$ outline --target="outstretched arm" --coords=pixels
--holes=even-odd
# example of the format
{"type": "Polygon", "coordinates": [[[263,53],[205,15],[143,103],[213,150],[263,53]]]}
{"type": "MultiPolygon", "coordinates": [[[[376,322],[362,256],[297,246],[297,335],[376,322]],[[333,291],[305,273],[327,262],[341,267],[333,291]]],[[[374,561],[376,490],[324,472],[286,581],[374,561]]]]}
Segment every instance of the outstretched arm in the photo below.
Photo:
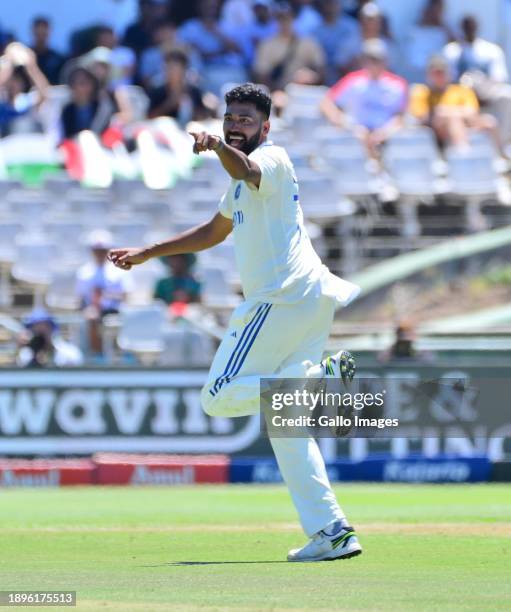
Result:
{"type": "Polygon", "coordinates": [[[334,125],[342,128],[346,127],[346,116],[344,112],[336,105],[334,101],[327,96],[325,96],[322,100],[320,104],[320,110],[325,117],[329,121],[334,125]]]}
{"type": "Polygon", "coordinates": [[[6,48],[3,58],[11,64],[11,72],[14,66],[23,66],[29,78],[31,83],[37,91],[39,98],[37,104],[39,105],[46,99],[49,83],[37,64],[37,59],[33,50],[18,42],[14,42],[9,44],[6,48]]]}
{"type": "Polygon", "coordinates": [[[261,171],[258,165],[243,152],[227,144],[219,137],[203,132],[197,133],[189,132],[195,138],[194,151],[197,154],[204,151],[211,150],[215,152],[219,158],[223,166],[230,176],[236,180],[242,180],[250,183],[259,188],[261,177],[261,171]]]}
{"type": "Polygon", "coordinates": [[[109,252],[108,259],[121,269],[128,270],[134,265],[141,264],[154,257],[167,256],[200,251],[210,248],[223,241],[232,230],[232,220],[225,217],[218,212],[209,222],[197,226],[163,242],[146,247],[138,248],[123,248],[113,249],[109,252]]]}

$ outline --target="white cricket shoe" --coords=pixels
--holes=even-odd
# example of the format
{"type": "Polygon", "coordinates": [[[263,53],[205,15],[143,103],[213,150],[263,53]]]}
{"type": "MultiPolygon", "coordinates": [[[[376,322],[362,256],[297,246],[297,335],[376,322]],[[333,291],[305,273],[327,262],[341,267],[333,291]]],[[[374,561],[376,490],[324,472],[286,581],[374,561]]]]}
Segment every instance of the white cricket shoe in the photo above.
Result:
{"type": "MultiPolygon", "coordinates": [[[[327,379],[336,379],[341,380],[345,388],[349,390],[349,385],[355,376],[356,370],[355,360],[351,353],[345,350],[341,350],[337,353],[327,357],[320,362],[324,373],[324,377],[320,384],[326,385],[327,379]]],[[[332,427],[332,432],[335,437],[346,437],[351,431],[354,424],[353,413],[353,409],[351,405],[344,405],[339,407],[339,412],[344,418],[346,424],[332,427]]]]}
{"type": "Polygon", "coordinates": [[[294,562],[309,562],[326,560],[345,559],[353,557],[362,553],[362,548],[360,544],[353,528],[348,526],[342,527],[339,521],[337,530],[334,529],[333,535],[329,535],[323,530],[314,535],[306,545],[299,549],[294,549],[288,552],[287,560],[294,562]]]}
{"type": "Polygon", "coordinates": [[[339,352],[333,355],[327,357],[320,363],[323,367],[326,377],[331,377],[340,378],[346,386],[353,380],[356,372],[356,367],[355,360],[352,354],[345,350],[340,350],[339,352]]]}

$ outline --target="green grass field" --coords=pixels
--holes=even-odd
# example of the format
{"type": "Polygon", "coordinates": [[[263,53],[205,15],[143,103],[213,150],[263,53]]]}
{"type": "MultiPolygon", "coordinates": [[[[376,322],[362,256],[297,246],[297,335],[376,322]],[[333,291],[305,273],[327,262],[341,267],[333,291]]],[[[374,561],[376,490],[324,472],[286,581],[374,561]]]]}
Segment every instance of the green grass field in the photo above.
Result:
{"type": "Polygon", "coordinates": [[[360,536],[365,554],[351,560],[308,564],[285,563],[287,549],[305,542],[285,488],[277,486],[216,486],[161,488],[117,488],[19,489],[0,492],[0,590],[77,590],[78,609],[101,610],[156,610],[233,609],[271,610],[282,609],[409,610],[509,610],[511,606],[511,486],[505,485],[416,486],[383,484],[379,485],[337,485],[336,493],[360,536]]]}

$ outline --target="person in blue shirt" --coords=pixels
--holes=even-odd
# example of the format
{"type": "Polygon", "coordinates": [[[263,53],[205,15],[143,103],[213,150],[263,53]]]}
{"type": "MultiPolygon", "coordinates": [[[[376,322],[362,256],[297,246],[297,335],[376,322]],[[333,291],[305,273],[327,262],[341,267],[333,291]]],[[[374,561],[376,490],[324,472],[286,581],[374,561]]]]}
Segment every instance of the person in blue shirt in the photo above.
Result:
{"type": "Polygon", "coordinates": [[[199,0],[198,9],[198,18],[191,19],[185,22],[178,31],[179,39],[197,51],[203,64],[202,70],[206,89],[217,95],[225,82],[240,82],[245,80],[249,61],[251,44],[245,35],[244,29],[238,31],[227,23],[220,23],[219,18],[220,5],[218,0],[199,0]]]}
{"type": "Polygon", "coordinates": [[[249,37],[254,49],[256,49],[260,42],[277,34],[278,30],[278,24],[272,12],[272,4],[271,0],[253,0],[252,6],[254,17],[253,22],[249,25],[248,32],[249,37]]]}
{"type": "Polygon", "coordinates": [[[360,52],[362,41],[359,24],[356,20],[343,13],[341,0],[323,0],[320,5],[322,20],[319,26],[313,30],[312,35],[323,48],[327,63],[327,84],[331,85],[341,76],[345,74],[354,67],[356,59],[360,52]]]}

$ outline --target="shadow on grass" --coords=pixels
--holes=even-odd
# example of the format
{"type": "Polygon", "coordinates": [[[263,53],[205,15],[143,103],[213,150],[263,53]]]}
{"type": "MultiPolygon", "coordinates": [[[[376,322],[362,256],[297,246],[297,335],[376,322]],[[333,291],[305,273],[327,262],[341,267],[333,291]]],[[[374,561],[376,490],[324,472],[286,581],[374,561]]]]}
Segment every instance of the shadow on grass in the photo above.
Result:
{"type": "Polygon", "coordinates": [[[149,565],[139,566],[144,568],[165,567],[193,566],[203,566],[227,564],[257,564],[280,563],[290,563],[285,560],[273,560],[271,561],[190,561],[172,562],[161,564],[153,565],[149,565]]]}

